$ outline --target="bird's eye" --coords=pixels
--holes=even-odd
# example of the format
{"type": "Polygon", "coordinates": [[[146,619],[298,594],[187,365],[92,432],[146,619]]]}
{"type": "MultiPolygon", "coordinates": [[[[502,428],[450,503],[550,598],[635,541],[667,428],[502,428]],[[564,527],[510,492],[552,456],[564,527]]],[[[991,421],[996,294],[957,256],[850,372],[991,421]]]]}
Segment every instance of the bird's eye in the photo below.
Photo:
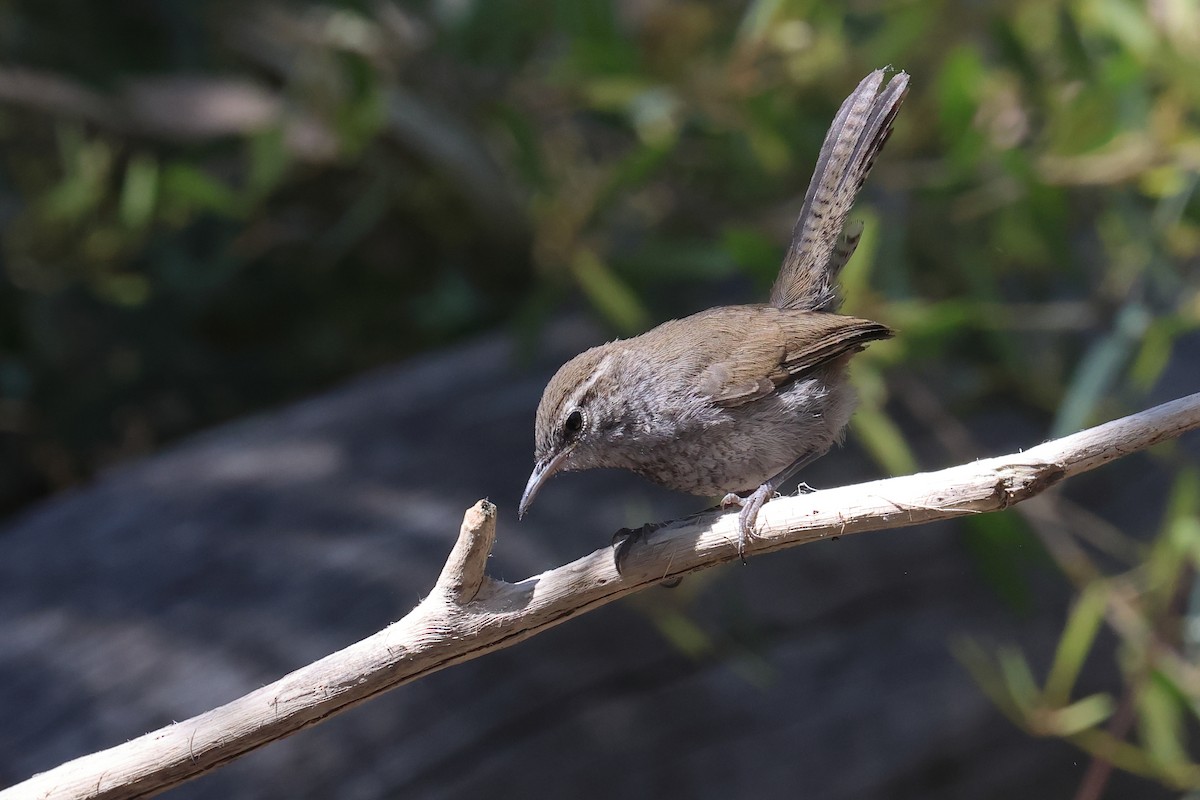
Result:
{"type": "Polygon", "coordinates": [[[582,413],[578,410],[574,410],[568,414],[564,424],[564,431],[570,436],[577,434],[582,429],[583,423],[583,418],[582,413]]]}

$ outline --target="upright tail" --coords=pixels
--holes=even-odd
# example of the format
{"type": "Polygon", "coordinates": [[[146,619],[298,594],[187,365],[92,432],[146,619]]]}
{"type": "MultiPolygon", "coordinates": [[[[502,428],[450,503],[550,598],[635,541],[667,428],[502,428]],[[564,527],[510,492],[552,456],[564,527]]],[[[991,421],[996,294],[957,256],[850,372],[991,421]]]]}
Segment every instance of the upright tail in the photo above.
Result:
{"type": "Polygon", "coordinates": [[[838,275],[857,245],[862,229],[861,224],[844,231],[847,216],[878,154],[890,135],[895,118],[907,92],[908,76],[904,71],[896,74],[880,94],[884,71],[876,70],[866,77],[842,104],[824,140],[788,250],[770,296],[770,302],[777,307],[829,311],[835,310],[839,304],[836,283],[838,275]]]}

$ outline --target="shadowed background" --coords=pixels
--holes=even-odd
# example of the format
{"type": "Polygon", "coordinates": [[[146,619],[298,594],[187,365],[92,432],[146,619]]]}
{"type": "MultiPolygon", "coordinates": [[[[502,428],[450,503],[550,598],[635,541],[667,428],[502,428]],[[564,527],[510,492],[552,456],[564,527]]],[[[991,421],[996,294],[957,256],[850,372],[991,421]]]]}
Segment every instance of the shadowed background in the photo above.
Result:
{"type": "MultiPolygon", "coordinates": [[[[466,507],[485,495],[502,506],[494,574],[516,580],[605,544],[613,530],[703,506],[617,474],[555,478],[519,526],[514,507],[531,465],[533,408],[550,372],[578,349],[714,304],[762,299],[774,277],[822,137],[838,103],[868,70],[889,63],[912,74],[912,91],[855,212],[867,233],[844,278],[848,312],[888,322],[900,335],[855,359],[861,405],[845,447],[805,472],[817,487],[997,454],[1198,388],[1200,15],[1190,3],[585,2],[392,3],[0,2],[0,507],[10,518],[0,533],[0,786],[232,698],[401,617],[432,584],[466,507]]],[[[802,548],[699,576],[590,615],[513,649],[419,682],[179,790],[179,796],[294,797],[554,793],[586,796],[686,794],[841,797],[993,797],[1074,792],[1117,709],[1133,708],[1128,752],[1107,796],[1138,797],[1200,783],[1190,754],[1197,685],[1153,659],[1160,645],[1190,658],[1188,593],[1200,519],[1195,437],[1086,477],[1019,512],[802,548]],[[1073,596],[1112,583],[1130,591],[1152,638],[1100,624],[1104,606],[1067,617],[1073,596]]]]}

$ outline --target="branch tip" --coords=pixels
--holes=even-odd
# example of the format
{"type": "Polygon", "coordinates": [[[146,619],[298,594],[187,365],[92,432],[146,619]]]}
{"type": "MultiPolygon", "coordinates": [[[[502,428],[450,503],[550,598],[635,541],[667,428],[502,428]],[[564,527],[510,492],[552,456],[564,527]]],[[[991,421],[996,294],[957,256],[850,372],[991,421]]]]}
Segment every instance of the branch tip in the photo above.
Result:
{"type": "Polygon", "coordinates": [[[497,507],[485,499],[479,501],[466,512],[458,538],[435,585],[436,590],[447,593],[457,605],[466,605],[475,599],[485,579],[486,565],[494,544],[497,507]]]}

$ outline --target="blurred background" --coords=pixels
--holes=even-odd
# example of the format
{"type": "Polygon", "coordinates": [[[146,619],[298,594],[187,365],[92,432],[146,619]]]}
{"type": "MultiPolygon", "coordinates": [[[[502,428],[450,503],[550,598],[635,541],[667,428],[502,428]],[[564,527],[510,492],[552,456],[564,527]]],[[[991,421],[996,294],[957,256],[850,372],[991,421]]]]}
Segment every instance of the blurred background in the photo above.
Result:
{"type": "MultiPolygon", "coordinates": [[[[866,222],[865,238],[844,276],[847,312],[887,322],[900,333],[855,360],[861,404],[849,440],[867,466],[847,479],[938,467],[1018,448],[1200,389],[1200,7],[1192,0],[913,0],[694,2],[663,0],[471,0],[312,2],[0,0],[0,514],[15,520],[40,501],[200,430],[310,396],[375,368],[497,334],[516,342],[504,363],[516,371],[537,361],[556,320],[585,317],[612,338],[712,305],[763,299],[776,273],[819,146],[837,105],[868,71],[888,64],[912,75],[910,96],[853,216],[866,222]]],[[[1026,572],[1052,573],[1070,608],[1036,669],[1019,650],[964,639],[951,646],[996,710],[1030,733],[1070,740],[1080,764],[1112,762],[1147,786],[1200,790],[1194,739],[1200,695],[1189,614],[1200,535],[1200,475],[1194,446],[1163,445],[1137,469],[1145,481],[1122,523],[1095,505],[1119,480],[1092,483],[1090,492],[964,523],[961,539],[980,579],[1017,620],[1039,602],[1026,572]],[[1088,657],[1116,665],[1095,693],[1072,691],[1088,657]]],[[[532,448],[532,404],[508,435],[532,448]]]]}

